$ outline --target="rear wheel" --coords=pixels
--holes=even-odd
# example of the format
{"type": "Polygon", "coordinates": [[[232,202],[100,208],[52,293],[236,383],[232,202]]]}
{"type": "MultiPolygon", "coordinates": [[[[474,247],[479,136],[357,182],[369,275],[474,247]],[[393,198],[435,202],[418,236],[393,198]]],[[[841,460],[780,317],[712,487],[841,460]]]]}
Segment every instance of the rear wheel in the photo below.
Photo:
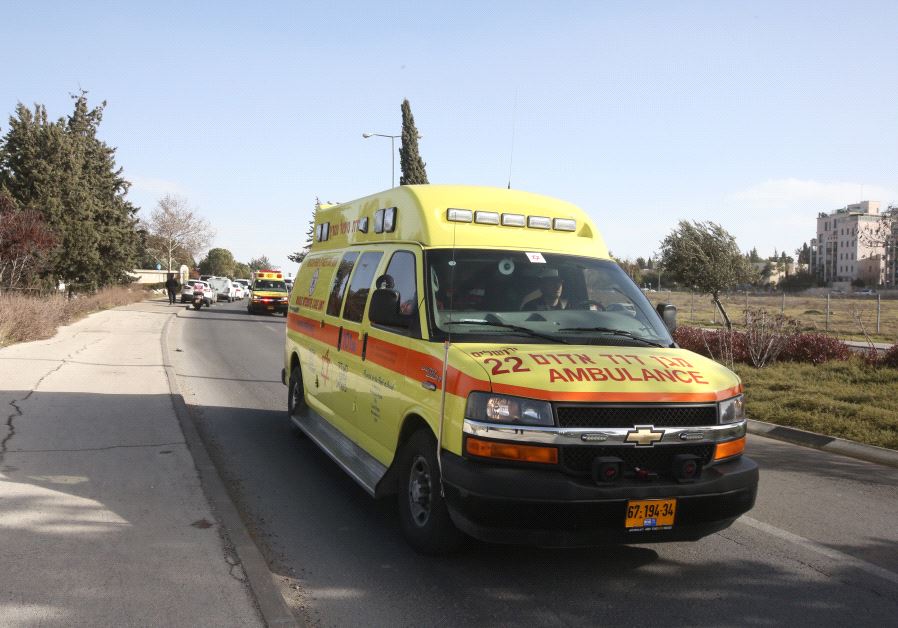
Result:
{"type": "Polygon", "coordinates": [[[451,520],[445,500],[441,494],[439,469],[436,457],[436,441],[429,430],[420,429],[408,440],[400,453],[398,472],[398,503],[401,527],[405,538],[416,551],[430,555],[446,554],[455,550],[460,546],[463,536],[451,520]]]}
{"type": "Polygon", "coordinates": [[[304,396],[304,389],[301,372],[301,368],[298,363],[292,367],[288,386],[288,419],[293,432],[297,436],[304,436],[304,432],[296,425],[296,421],[301,421],[308,409],[304,396]]]}

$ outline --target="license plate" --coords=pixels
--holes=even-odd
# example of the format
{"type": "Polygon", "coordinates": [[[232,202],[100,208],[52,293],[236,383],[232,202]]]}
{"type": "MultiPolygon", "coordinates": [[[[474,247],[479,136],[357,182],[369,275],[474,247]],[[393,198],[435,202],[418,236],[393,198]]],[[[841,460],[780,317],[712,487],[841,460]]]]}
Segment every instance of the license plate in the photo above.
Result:
{"type": "Polygon", "coordinates": [[[670,529],[674,523],[676,508],[676,499],[628,500],[625,527],[629,530],[634,531],[658,529],[670,529]]]}
{"type": "Polygon", "coordinates": [[[267,309],[270,310],[274,310],[274,306],[267,306],[267,309]]]}

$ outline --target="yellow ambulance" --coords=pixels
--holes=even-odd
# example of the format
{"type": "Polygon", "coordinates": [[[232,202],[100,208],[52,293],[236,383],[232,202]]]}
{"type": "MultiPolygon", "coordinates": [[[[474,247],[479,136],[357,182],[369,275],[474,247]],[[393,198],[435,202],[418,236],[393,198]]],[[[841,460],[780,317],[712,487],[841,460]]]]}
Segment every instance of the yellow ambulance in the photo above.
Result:
{"type": "Polygon", "coordinates": [[[288,308],[288,289],[282,272],[278,270],[259,270],[253,273],[250,297],[247,306],[247,310],[250,314],[259,313],[279,313],[286,316],[288,308]]]}
{"type": "Polygon", "coordinates": [[[677,311],[670,305],[653,306],[611,257],[600,233],[583,211],[570,203],[522,191],[466,186],[404,186],[318,211],[313,247],[300,268],[290,298],[282,378],[288,386],[288,417],[298,432],[309,437],[373,497],[396,496],[403,533],[412,546],[425,554],[449,551],[467,535],[489,542],[568,546],[572,545],[695,540],[726,527],[755,504],[758,466],[743,454],[746,432],[742,383],[734,373],[706,358],[678,348],[671,337],[677,311]]]}

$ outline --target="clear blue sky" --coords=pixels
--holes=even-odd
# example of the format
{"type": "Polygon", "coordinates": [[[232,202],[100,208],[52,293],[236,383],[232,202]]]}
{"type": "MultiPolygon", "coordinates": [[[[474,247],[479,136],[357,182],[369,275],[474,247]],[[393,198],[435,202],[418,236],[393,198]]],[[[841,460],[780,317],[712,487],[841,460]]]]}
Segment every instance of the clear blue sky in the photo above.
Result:
{"type": "Polygon", "coordinates": [[[863,198],[898,203],[898,4],[894,2],[528,2],[166,2],[149,3],[93,2],[5,3],[0,24],[5,61],[0,80],[0,133],[17,102],[45,104],[54,118],[71,112],[69,93],[86,88],[92,104],[108,101],[101,131],[133,185],[129,198],[147,213],[165,191],[182,195],[216,226],[215,245],[231,249],[240,261],[264,254],[292,272],[285,255],[301,247],[315,197],[342,202],[390,187],[390,140],[361,138],[362,132],[400,133],[400,101],[408,97],[421,134],[420,148],[431,182],[507,185],[514,126],[512,186],[573,201],[591,213],[616,256],[649,256],[680,219],[717,221],[734,234],[743,249],[791,251],[814,235],[816,214],[863,198]]]}

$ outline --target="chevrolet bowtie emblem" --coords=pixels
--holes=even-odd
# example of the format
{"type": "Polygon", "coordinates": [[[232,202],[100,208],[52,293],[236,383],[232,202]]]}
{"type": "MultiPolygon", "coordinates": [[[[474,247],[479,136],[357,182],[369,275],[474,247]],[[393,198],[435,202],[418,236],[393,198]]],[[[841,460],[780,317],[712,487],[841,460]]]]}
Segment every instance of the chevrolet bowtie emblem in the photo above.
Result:
{"type": "Polygon", "coordinates": [[[664,430],[655,430],[653,425],[638,425],[626,434],[625,442],[629,443],[633,443],[639,446],[651,447],[655,443],[661,440],[664,434],[664,430]]]}

